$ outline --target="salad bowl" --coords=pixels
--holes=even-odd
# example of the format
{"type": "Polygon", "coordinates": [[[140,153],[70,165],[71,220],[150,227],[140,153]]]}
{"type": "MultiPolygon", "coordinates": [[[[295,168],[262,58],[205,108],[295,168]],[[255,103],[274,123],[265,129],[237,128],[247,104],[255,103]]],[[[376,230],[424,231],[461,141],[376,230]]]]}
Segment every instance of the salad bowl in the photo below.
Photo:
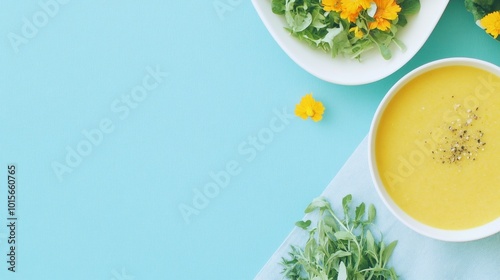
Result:
{"type": "Polygon", "coordinates": [[[252,0],[253,5],[267,29],[278,44],[288,56],[302,68],[318,78],[328,82],[344,85],[358,85],[372,83],[387,77],[402,67],[420,50],[434,29],[450,0],[421,0],[421,9],[417,14],[408,19],[408,24],[398,32],[397,36],[406,46],[406,50],[401,50],[394,46],[392,59],[385,60],[376,49],[371,50],[364,54],[360,60],[343,57],[332,58],[330,54],[314,48],[292,36],[285,28],[287,24],[283,16],[276,15],[272,11],[271,0],[252,0]]]}

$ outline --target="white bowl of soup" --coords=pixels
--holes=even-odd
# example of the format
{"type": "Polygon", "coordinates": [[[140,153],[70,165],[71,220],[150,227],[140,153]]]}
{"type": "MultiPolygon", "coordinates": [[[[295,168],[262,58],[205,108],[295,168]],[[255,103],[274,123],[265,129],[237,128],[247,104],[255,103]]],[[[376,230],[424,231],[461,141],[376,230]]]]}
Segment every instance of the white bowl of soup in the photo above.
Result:
{"type": "Polygon", "coordinates": [[[403,223],[420,234],[439,240],[460,242],[480,239],[500,232],[500,67],[484,61],[468,58],[448,58],[426,64],[407,74],[392,87],[381,102],[374,116],[369,133],[369,163],[372,177],[378,193],[389,210],[403,223]]]}

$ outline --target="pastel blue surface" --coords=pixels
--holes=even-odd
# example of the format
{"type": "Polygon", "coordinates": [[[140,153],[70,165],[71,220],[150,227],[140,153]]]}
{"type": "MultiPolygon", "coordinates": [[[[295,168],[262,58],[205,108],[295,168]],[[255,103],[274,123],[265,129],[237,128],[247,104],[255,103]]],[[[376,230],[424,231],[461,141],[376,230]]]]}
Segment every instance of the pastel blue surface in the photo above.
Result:
{"type": "Polygon", "coordinates": [[[373,113],[387,90],[405,73],[427,62],[444,57],[463,56],[478,58],[500,65],[500,43],[493,40],[476,26],[460,1],[452,0],[431,37],[418,54],[404,67],[389,77],[369,85],[349,87],[326,83],[312,76],[293,63],[272,39],[249,2],[240,0],[184,1],[71,1],[67,0],[15,1],[1,0],[0,49],[0,175],[0,218],[0,279],[252,279],[284,239],[311,199],[319,195],[367,133],[373,113]],[[8,272],[7,167],[16,164],[16,273],[8,272]],[[327,109],[322,122],[303,121],[291,115],[300,98],[310,91],[327,109]]]}

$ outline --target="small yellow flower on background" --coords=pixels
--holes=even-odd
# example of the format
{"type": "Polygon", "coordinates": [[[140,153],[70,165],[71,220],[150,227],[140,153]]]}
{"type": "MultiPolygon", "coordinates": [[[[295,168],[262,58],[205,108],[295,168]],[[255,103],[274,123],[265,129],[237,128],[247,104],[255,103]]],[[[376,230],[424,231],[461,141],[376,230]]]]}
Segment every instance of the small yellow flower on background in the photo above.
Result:
{"type": "Polygon", "coordinates": [[[492,37],[496,39],[500,34],[500,11],[496,11],[487,15],[480,20],[480,22],[481,26],[485,28],[487,33],[491,35],[492,37]]]}
{"type": "Polygon", "coordinates": [[[297,104],[295,110],[295,114],[299,117],[305,120],[310,117],[313,121],[317,122],[321,120],[325,109],[322,103],[318,101],[317,101],[312,97],[312,93],[308,94],[306,94],[301,100],[299,104],[297,104]]]}
{"type": "Polygon", "coordinates": [[[398,17],[398,13],[401,11],[401,7],[393,0],[373,0],[377,6],[377,10],[374,16],[375,21],[370,23],[369,26],[370,29],[374,29],[376,28],[382,31],[386,31],[390,28],[391,24],[388,20],[394,20],[398,17]]]}

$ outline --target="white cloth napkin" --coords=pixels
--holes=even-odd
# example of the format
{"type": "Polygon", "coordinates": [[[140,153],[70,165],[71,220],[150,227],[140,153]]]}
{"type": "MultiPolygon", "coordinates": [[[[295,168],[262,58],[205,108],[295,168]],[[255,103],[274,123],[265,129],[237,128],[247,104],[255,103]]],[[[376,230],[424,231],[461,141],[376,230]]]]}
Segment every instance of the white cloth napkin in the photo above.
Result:
{"type": "MultiPolygon", "coordinates": [[[[368,165],[368,142],[365,138],[321,195],[329,200],[337,213],[341,213],[341,199],[348,194],[353,194],[353,206],[362,202],[374,204],[377,211],[376,226],[383,233],[386,243],[398,239],[398,244],[392,256],[390,265],[394,267],[401,279],[437,280],[450,279],[456,280],[461,279],[500,279],[500,233],[478,241],[455,243],[435,240],[421,235],[413,231],[397,220],[389,211],[378,196],[372,182],[368,165]]],[[[283,243],[272,256],[254,279],[265,280],[283,279],[281,262],[282,257],[288,258],[288,251],[291,245],[298,245],[303,246],[309,235],[302,229],[295,227],[283,243]]],[[[311,219],[313,214],[309,214],[303,219],[311,219]]]]}

